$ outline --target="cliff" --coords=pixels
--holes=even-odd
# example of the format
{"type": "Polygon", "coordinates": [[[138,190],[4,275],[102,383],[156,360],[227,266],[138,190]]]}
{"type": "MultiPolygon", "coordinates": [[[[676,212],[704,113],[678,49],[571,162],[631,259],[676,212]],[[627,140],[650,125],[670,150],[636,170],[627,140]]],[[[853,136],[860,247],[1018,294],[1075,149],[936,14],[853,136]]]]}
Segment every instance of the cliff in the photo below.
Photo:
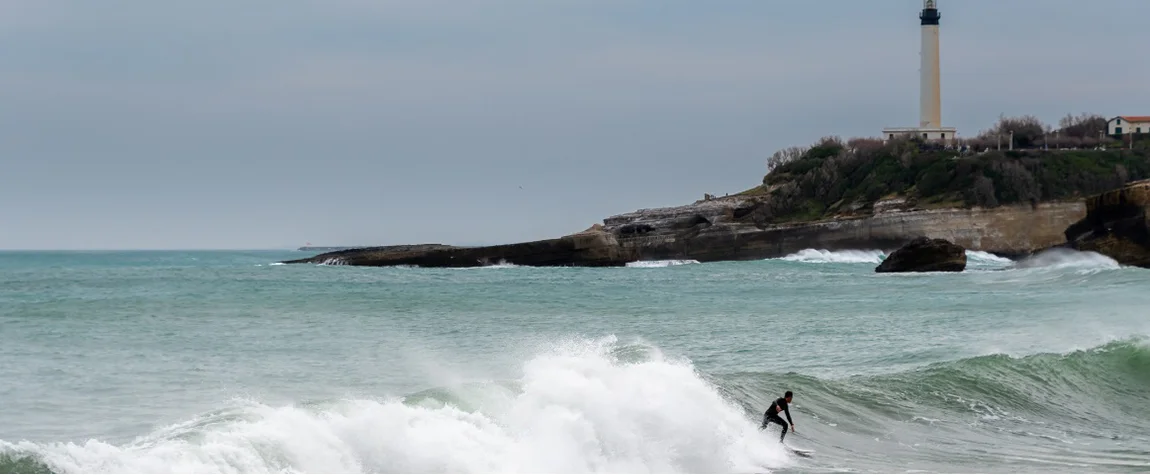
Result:
{"type": "Polygon", "coordinates": [[[765,221],[770,200],[734,197],[679,207],[642,210],[605,219],[605,229],[616,234],[621,245],[646,260],[691,259],[703,261],[764,259],[783,256],[809,248],[835,250],[858,249],[879,249],[892,250],[919,236],[948,240],[965,248],[1009,256],[1025,255],[1064,243],[1064,228],[1085,215],[1085,206],[1079,202],[1060,202],[980,208],[915,209],[899,202],[885,204],[875,216],[851,217],[790,224],[772,224],[765,221]]]}
{"type": "Polygon", "coordinates": [[[1066,229],[1065,236],[1069,245],[1077,250],[1097,252],[1109,256],[1121,264],[1141,267],[1150,268],[1150,221],[1147,216],[1147,211],[1150,206],[1150,179],[1128,184],[1121,188],[1100,194],[1085,200],[1086,216],[1066,229]]]}

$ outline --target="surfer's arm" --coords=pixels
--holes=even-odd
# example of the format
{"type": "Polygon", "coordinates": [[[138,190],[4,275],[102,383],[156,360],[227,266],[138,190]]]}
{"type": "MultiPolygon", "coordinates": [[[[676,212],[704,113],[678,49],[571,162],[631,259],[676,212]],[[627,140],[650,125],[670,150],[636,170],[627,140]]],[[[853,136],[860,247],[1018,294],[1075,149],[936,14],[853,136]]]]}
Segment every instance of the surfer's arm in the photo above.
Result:
{"type": "Polygon", "coordinates": [[[783,409],[786,415],[788,423],[790,423],[791,426],[795,425],[794,424],[789,411],[789,405],[783,409]]]}

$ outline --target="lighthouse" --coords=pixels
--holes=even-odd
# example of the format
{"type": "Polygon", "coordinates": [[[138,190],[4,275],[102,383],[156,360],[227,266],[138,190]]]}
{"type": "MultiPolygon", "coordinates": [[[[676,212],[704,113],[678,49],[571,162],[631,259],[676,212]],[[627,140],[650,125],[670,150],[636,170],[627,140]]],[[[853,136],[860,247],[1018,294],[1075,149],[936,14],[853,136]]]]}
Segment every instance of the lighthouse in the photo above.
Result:
{"type": "Polygon", "coordinates": [[[924,8],[920,14],[922,40],[921,38],[920,105],[920,128],[941,128],[941,104],[939,52],[939,24],[941,16],[936,5],[936,0],[924,0],[924,8]]]}
{"type": "Polygon", "coordinates": [[[921,28],[919,122],[917,127],[909,127],[887,128],[883,130],[884,138],[889,139],[904,135],[913,135],[929,141],[949,141],[955,138],[955,128],[943,127],[941,122],[941,95],[940,50],[939,32],[941,16],[936,0],[924,0],[923,8],[919,14],[921,28]]]}

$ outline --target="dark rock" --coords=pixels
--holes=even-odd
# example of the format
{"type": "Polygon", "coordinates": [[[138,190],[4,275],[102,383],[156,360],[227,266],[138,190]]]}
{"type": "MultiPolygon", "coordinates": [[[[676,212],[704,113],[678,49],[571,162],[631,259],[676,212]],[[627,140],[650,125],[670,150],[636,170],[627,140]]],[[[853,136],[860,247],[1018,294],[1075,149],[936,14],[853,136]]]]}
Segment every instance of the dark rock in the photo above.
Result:
{"type": "Polygon", "coordinates": [[[619,234],[624,236],[639,235],[648,233],[654,230],[653,226],[646,224],[632,224],[621,227],[618,231],[619,234]]]}
{"type": "Polygon", "coordinates": [[[1065,229],[1065,236],[1068,244],[1076,250],[1096,252],[1108,256],[1123,265],[1150,268],[1150,222],[1148,222],[1147,209],[1150,205],[1150,179],[1131,183],[1122,188],[1091,197],[1086,200],[1087,216],[1065,229]]]}
{"type": "Polygon", "coordinates": [[[634,253],[621,247],[613,234],[604,230],[600,224],[585,231],[553,239],[493,246],[471,247],[457,247],[437,245],[395,246],[340,251],[322,254],[310,258],[288,261],[284,263],[305,263],[339,265],[374,266],[463,267],[479,267],[503,263],[527,266],[582,266],[589,267],[622,266],[629,262],[638,260],[634,253]]]}
{"type": "Polygon", "coordinates": [[[894,272],[961,272],[966,268],[967,260],[964,248],[944,239],[932,239],[925,237],[918,237],[894,252],[883,261],[874,271],[879,273],[894,272]]]}
{"type": "Polygon", "coordinates": [[[701,215],[695,215],[676,222],[675,227],[679,229],[690,229],[700,225],[707,226],[712,224],[710,220],[701,215]]]}

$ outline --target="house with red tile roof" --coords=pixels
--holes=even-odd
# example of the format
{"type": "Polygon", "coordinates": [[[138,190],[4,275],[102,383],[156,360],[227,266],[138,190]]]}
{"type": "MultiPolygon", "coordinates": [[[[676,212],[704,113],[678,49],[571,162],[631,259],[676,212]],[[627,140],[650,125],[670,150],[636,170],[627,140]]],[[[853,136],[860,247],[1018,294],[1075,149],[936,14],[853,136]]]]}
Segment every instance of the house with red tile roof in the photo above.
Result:
{"type": "Polygon", "coordinates": [[[1108,135],[1114,136],[1118,135],[1135,134],[1150,134],[1150,116],[1118,116],[1108,120],[1107,127],[1108,135]]]}

